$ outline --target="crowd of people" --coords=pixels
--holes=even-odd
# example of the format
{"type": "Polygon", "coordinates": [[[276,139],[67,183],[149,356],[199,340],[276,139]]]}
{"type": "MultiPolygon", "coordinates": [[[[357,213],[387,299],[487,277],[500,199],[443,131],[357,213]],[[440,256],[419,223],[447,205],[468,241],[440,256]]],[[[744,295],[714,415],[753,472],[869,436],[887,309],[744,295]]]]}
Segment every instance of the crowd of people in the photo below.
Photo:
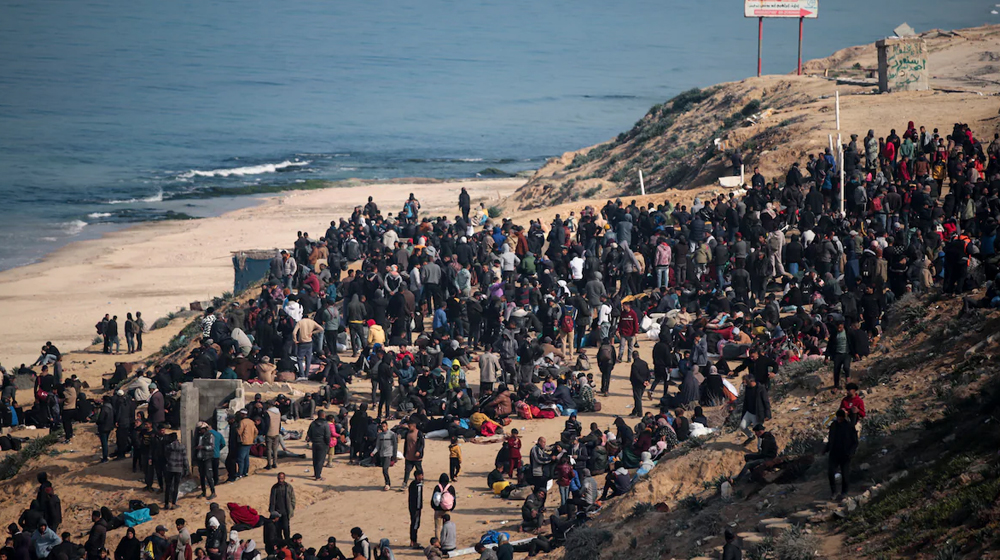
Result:
{"type": "MultiPolygon", "coordinates": [[[[903,135],[852,137],[840,163],[829,152],[810,156],[804,172],[796,162],[781,181],[767,181],[756,169],[743,196],[721,195],[683,205],[614,201],[545,223],[532,220],[525,226],[471,211],[471,199],[463,188],[457,217],[425,216],[413,194],[396,214],[383,212],[372,198],[316,238],[301,231],[291,249],[274,256],[266,282],[248,302],[205,311],[200,343],[185,363],[160,364],[104,398],[95,417],[104,460],[108,460],[110,433],[117,432],[116,459],[130,455],[149,488],[158,482],[167,508],[176,507],[178,480],[186,474],[185,448],[166,427],[177,427],[180,384],[191,379],[239,379],[250,382],[313,380],[319,388],[298,401],[282,396],[266,403],[259,397],[221,426],[200,423],[192,451],[205,498],[214,497],[224,445],[229,482],[248,475],[250,451],[259,446],[270,470],[286,455],[287,419],[313,419],[306,433],[317,481],[336,453],[349,454],[349,464],[381,468],[387,492],[394,486],[390,470],[401,453],[410,518],[410,545],[437,559],[457,546],[454,512],[463,439],[495,437],[502,444],[486,483],[499,496],[522,499],[523,530],[538,533],[528,541],[478,551],[486,558],[510,559],[516,550],[535,554],[556,546],[605,501],[626,493],[680,442],[714,428],[704,412],[711,407],[740,407],[740,428],[757,450],[746,454],[745,476],[778,457],[779,445],[765,425],[773,415],[769,393],[785,364],[807,359],[833,362],[832,393],[846,391],[829,429],[830,485],[835,499],[849,493],[849,467],[866,411],[851,369],[877,342],[884,312],[907,293],[961,294],[986,284],[986,296],[963,300],[963,312],[998,306],[996,242],[1000,200],[1000,135],[986,147],[961,123],[946,138],[909,123],[903,135]],[[418,540],[424,497],[423,453],[426,437],[448,438],[450,465],[430,494],[436,528],[429,547],[418,540]],[[577,416],[601,409],[599,398],[611,393],[612,369],[620,362],[629,363],[630,420],[616,416],[613,428],[584,427],[577,416]],[[566,417],[559,441],[535,440],[523,462],[519,432],[508,427],[512,418],[549,418],[566,417]],[[372,393],[351,394],[355,378],[369,378],[372,393]],[[466,380],[469,370],[478,369],[479,384],[466,380]],[[651,364],[638,351],[651,343],[651,364]],[[840,189],[840,164],[847,181],[840,189]]],[[[345,558],[333,541],[311,553],[289,530],[295,494],[280,486],[265,520],[265,554],[292,559],[345,558]]],[[[351,558],[393,558],[388,540],[373,544],[356,528],[351,558]]],[[[206,551],[209,558],[254,560],[260,553],[250,541],[229,552],[224,538],[206,551]]],[[[103,327],[107,351],[118,339],[113,317],[103,327]]],[[[53,550],[52,526],[30,539],[53,550]]],[[[45,389],[65,403],[67,383],[45,389]]],[[[190,539],[172,539],[187,558],[190,539]]],[[[133,326],[141,348],[141,318],[133,326]]]]}

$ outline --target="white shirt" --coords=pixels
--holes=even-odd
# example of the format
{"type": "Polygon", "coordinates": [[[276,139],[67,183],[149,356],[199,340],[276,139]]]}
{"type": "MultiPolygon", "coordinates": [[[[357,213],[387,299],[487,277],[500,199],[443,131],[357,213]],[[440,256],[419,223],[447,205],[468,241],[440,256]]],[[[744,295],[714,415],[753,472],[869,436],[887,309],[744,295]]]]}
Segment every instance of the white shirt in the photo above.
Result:
{"type": "Polygon", "coordinates": [[[581,256],[575,256],[569,263],[571,271],[571,278],[574,280],[581,280],[583,277],[583,269],[585,261],[581,256]]]}
{"type": "Polygon", "coordinates": [[[609,304],[605,303],[600,306],[598,314],[598,324],[610,324],[612,308],[609,304]]]}

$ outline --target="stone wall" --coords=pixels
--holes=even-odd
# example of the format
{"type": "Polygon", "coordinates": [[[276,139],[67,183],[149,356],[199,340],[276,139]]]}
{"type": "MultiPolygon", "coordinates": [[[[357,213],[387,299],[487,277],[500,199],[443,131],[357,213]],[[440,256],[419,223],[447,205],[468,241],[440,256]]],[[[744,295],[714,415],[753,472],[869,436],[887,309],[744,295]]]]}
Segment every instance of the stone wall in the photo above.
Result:
{"type": "Polygon", "coordinates": [[[919,38],[888,38],[877,41],[878,59],[879,85],[880,92],[921,91],[929,89],[929,74],[927,66],[927,49],[925,41],[919,38]]]}

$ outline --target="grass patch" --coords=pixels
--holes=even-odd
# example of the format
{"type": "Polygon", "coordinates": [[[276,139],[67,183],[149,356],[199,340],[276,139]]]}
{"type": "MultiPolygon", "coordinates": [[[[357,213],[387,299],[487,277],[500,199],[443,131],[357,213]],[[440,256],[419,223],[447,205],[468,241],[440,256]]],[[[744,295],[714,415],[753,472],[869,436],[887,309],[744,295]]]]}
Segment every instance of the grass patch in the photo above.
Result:
{"type": "Polygon", "coordinates": [[[0,464],[0,480],[7,480],[16,476],[23,466],[31,460],[45,453],[47,449],[59,441],[63,434],[61,428],[57,428],[56,430],[43,437],[36,438],[30,441],[18,452],[7,456],[0,464]]]}

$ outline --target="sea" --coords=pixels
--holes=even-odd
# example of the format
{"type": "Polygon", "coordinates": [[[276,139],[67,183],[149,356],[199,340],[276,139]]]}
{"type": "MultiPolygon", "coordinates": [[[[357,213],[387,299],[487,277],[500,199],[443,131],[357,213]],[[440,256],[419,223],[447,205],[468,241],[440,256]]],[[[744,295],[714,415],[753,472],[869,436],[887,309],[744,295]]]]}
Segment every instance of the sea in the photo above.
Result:
{"type": "MultiPolygon", "coordinates": [[[[25,265],[74,240],[87,239],[138,222],[214,215],[255,202],[254,196],[233,196],[279,186],[298,187],[311,180],[384,179],[403,177],[472,178],[495,169],[512,174],[539,167],[546,158],[606,140],[629,128],[648,108],[684,90],[752,76],[756,72],[757,20],[744,18],[739,0],[523,1],[387,0],[176,0],[171,2],[4,0],[0,2],[0,270],[25,265]]],[[[994,4],[971,0],[821,0],[818,19],[805,20],[804,58],[823,57],[842,47],[878,40],[904,21],[917,30],[958,28],[1000,22],[994,4]]],[[[766,20],[763,32],[764,73],[784,73],[795,70],[798,20],[766,20]]]]}

